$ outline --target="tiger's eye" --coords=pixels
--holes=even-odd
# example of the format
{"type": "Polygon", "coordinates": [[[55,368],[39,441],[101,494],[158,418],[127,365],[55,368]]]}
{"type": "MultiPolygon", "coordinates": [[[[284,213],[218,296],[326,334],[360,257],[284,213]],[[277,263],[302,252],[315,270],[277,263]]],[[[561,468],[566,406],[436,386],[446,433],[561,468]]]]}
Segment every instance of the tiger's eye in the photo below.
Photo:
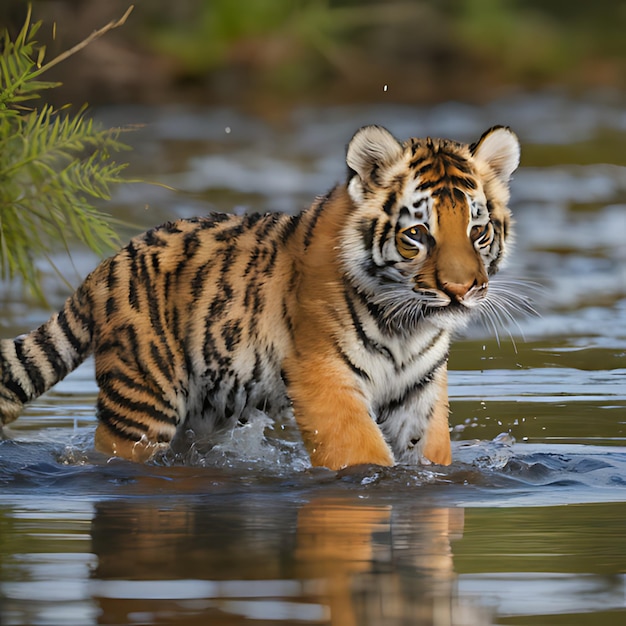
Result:
{"type": "Polygon", "coordinates": [[[412,226],[399,231],[396,237],[396,242],[398,250],[404,258],[411,259],[415,257],[419,254],[420,250],[428,244],[429,240],[428,230],[425,225],[420,224],[412,226]]]}
{"type": "Polygon", "coordinates": [[[417,243],[426,244],[428,235],[425,226],[420,225],[418,226],[414,226],[403,230],[402,234],[409,239],[417,243]]]}
{"type": "Polygon", "coordinates": [[[480,239],[490,237],[492,232],[492,226],[491,222],[488,222],[484,225],[477,225],[473,226],[470,232],[470,236],[472,241],[476,241],[480,239]]]}

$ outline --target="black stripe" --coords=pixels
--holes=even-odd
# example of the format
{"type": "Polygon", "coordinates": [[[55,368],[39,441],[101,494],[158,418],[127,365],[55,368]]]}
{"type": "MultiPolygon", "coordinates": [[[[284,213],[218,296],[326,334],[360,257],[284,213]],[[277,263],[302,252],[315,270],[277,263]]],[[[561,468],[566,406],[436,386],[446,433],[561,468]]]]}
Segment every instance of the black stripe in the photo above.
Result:
{"type": "Polygon", "coordinates": [[[373,320],[380,331],[384,334],[388,334],[388,328],[383,319],[383,311],[381,308],[368,298],[367,294],[352,286],[351,287],[353,292],[362,304],[362,305],[366,307],[368,313],[373,320]]]}
{"type": "Polygon", "coordinates": [[[265,241],[269,235],[271,231],[275,229],[280,223],[283,215],[279,213],[270,213],[263,216],[265,220],[260,224],[256,234],[257,242],[261,243],[265,241]]]}
{"type": "Polygon", "coordinates": [[[264,267],[262,271],[264,279],[271,277],[275,265],[278,252],[278,248],[276,242],[272,242],[271,252],[264,267]]]}
{"type": "Polygon", "coordinates": [[[2,383],[8,391],[15,395],[22,404],[26,403],[30,398],[30,397],[26,392],[21,386],[16,379],[11,376],[11,372],[3,371],[3,376],[2,383]]]}
{"type": "Polygon", "coordinates": [[[446,168],[452,166],[459,170],[461,173],[471,175],[472,171],[471,167],[468,161],[463,157],[459,155],[450,152],[441,153],[442,160],[446,168]]]}
{"type": "Polygon", "coordinates": [[[200,246],[200,240],[198,230],[195,229],[190,232],[185,234],[183,238],[183,250],[184,260],[189,261],[195,254],[200,246]]]}
{"type": "Polygon", "coordinates": [[[198,300],[203,292],[205,279],[206,279],[209,269],[214,262],[211,260],[203,264],[197,269],[191,282],[191,290],[192,302],[195,304],[198,300]]]}
{"type": "Polygon", "coordinates": [[[387,240],[388,235],[392,227],[391,221],[386,221],[381,232],[378,243],[381,256],[383,256],[384,252],[384,246],[387,240]]]}
{"type": "Polygon", "coordinates": [[[289,218],[284,227],[281,231],[280,235],[280,239],[283,244],[286,244],[296,231],[299,224],[303,215],[303,211],[294,216],[288,216],[289,218]]]}
{"type": "Polygon", "coordinates": [[[244,268],[243,277],[247,276],[250,272],[256,265],[260,256],[262,250],[260,246],[256,246],[251,253],[247,264],[245,270],[244,268]]]}
{"type": "Polygon", "coordinates": [[[172,276],[171,272],[166,272],[162,274],[163,278],[163,301],[166,303],[170,303],[172,276]]]}
{"type": "Polygon", "coordinates": [[[287,303],[285,299],[283,299],[282,306],[282,314],[284,322],[292,344],[294,343],[295,339],[295,330],[293,325],[293,321],[290,315],[287,303]]]}
{"type": "Polygon", "coordinates": [[[257,222],[258,222],[265,216],[257,211],[253,213],[247,214],[243,218],[246,229],[253,229],[257,222]]]}
{"type": "MultiPolygon", "coordinates": [[[[179,420],[175,417],[168,415],[153,405],[146,402],[138,401],[127,397],[110,386],[101,390],[103,396],[125,410],[125,419],[127,416],[126,411],[130,410],[138,414],[150,417],[158,422],[167,424],[177,426],[179,420]]],[[[145,431],[149,430],[149,426],[135,420],[129,419],[139,425],[137,427],[145,431]]]]}
{"type": "Polygon", "coordinates": [[[432,191],[431,194],[432,197],[436,197],[441,200],[442,199],[451,199],[452,197],[451,189],[446,186],[442,186],[432,191]]]}
{"type": "Polygon", "coordinates": [[[234,216],[224,213],[218,213],[214,212],[204,217],[188,218],[190,219],[184,220],[188,223],[198,224],[199,227],[203,230],[207,230],[212,229],[224,222],[231,220],[234,216]]]}
{"type": "Polygon", "coordinates": [[[140,347],[136,329],[130,324],[120,328],[120,335],[123,331],[126,335],[127,340],[130,344],[129,355],[135,358],[139,363],[140,357],[140,347]]]}
{"type": "Polygon", "coordinates": [[[183,232],[179,226],[185,220],[180,220],[178,221],[169,221],[160,226],[159,229],[169,234],[178,234],[183,232]]]}
{"type": "Polygon", "coordinates": [[[409,167],[412,169],[416,168],[420,163],[424,163],[422,166],[415,170],[415,176],[420,176],[428,172],[433,169],[434,165],[431,160],[426,162],[424,164],[425,158],[426,157],[420,157],[410,162],[409,167]]]}
{"type": "MultiPolygon", "coordinates": [[[[150,341],[150,354],[155,364],[163,376],[168,380],[172,380],[173,376],[172,366],[173,364],[173,357],[171,357],[169,361],[160,353],[157,345],[152,341],[150,341]]],[[[171,353],[167,355],[170,357],[171,353]]]]}
{"type": "MultiPolygon", "coordinates": [[[[417,353],[410,359],[408,361],[401,365],[396,364],[396,371],[399,373],[409,368],[417,361],[421,359],[427,355],[431,350],[435,348],[444,334],[444,330],[440,330],[434,337],[429,344],[417,353]]],[[[447,360],[447,353],[446,358],[447,360]]]]}
{"type": "Polygon", "coordinates": [[[427,386],[433,382],[438,371],[448,360],[448,354],[438,361],[428,373],[424,375],[421,379],[415,382],[404,390],[403,394],[399,397],[389,401],[379,409],[378,413],[385,413],[389,414],[394,412],[405,405],[408,401],[421,393],[427,386]]]}
{"type": "Polygon", "coordinates": [[[82,353],[83,347],[80,341],[75,335],[69,325],[66,315],[65,310],[59,312],[57,319],[57,323],[59,328],[63,333],[66,339],[70,344],[77,356],[82,353]]]}
{"type": "Polygon", "coordinates": [[[344,352],[339,344],[335,343],[335,348],[338,354],[342,360],[350,369],[353,373],[357,375],[361,378],[366,380],[370,380],[370,377],[368,373],[354,364],[346,353],[344,352]]]}
{"type": "Polygon", "coordinates": [[[126,248],[126,252],[131,259],[137,258],[136,257],[138,253],[138,250],[135,245],[135,242],[136,241],[132,240],[127,244],[126,248]]]}
{"type": "Polygon", "coordinates": [[[230,366],[231,360],[229,356],[221,353],[217,348],[215,340],[211,332],[210,327],[212,325],[212,321],[209,316],[205,321],[205,325],[203,349],[203,356],[205,364],[214,363],[222,371],[226,370],[230,366]]]}
{"type": "Polygon", "coordinates": [[[395,191],[391,191],[388,196],[382,207],[384,212],[388,215],[392,215],[393,208],[396,202],[397,196],[395,191]]]}
{"type": "MultiPolygon", "coordinates": [[[[158,338],[161,345],[165,352],[165,361],[173,365],[174,359],[174,355],[171,350],[169,343],[166,336],[166,330],[163,325],[161,318],[162,307],[160,306],[161,302],[155,295],[147,295],[147,299],[149,306],[149,315],[151,324],[158,338]]],[[[146,287],[152,283],[150,278],[145,284],[146,287]]]]}
{"type": "Polygon", "coordinates": [[[471,178],[466,176],[460,177],[462,176],[451,176],[448,178],[450,185],[457,187],[461,187],[470,190],[476,190],[476,185],[475,181],[471,178]]]}
{"type": "Polygon", "coordinates": [[[133,420],[122,416],[107,407],[103,406],[102,399],[99,399],[98,404],[97,414],[99,422],[107,428],[114,435],[129,441],[137,442],[142,439],[142,435],[126,430],[129,428],[135,428],[143,432],[147,432],[147,426],[138,423],[133,420]],[[126,428],[120,428],[115,425],[120,424],[126,428]]]}
{"type": "Polygon", "coordinates": [[[229,247],[224,252],[220,269],[220,274],[218,280],[218,285],[225,293],[225,297],[229,300],[232,296],[232,289],[226,279],[227,274],[231,268],[236,251],[234,247],[229,247]]]}
{"type": "MultiPolygon", "coordinates": [[[[104,374],[101,373],[99,379],[102,380],[106,377],[108,387],[111,381],[115,381],[120,383],[129,389],[144,393],[155,398],[155,390],[122,372],[117,370],[104,374]]],[[[158,385],[154,387],[158,390],[158,385]]],[[[159,389],[158,393],[161,393],[159,389]]]]}
{"type": "Polygon", "coordinates": [[[54,371],[56,379],[59,380],[65,376],[68,372],[68,369],[56,347],[49,333],[47,328],[43,326],[33,333],[33,341],[43,352],[48,362],[52,367],[54,371]]]}
{"type": "Polygon", "coordinates": [[[453,202],[453,206],[456,206],[456,202],[463,204],[466,202],[466,197],[463,191],[453,186],[452,190],[453,202]]]}
{"type": "Polygon", "coordinates": [[[418,190],[423,191],[434,188],[441,184],[442,180],[440,177],[439,179],[435,179],[423,181],[418,184],[417,187],[418,190]]]}
{"type": "Polygon", "coordinates": [[[155,252],[149,256],[152,268],[156,274],[160,274],[160,258],[159,254],[155,252]]]}
{"type": "Polygon", "coordinates": [[[24,352],[24,339],[19,338],[14,341],[17,357],[25,368],[27,374],[30,379],[34,389],[34,397],[42,394],[46,388],[45,382],[39,366],[24,352]]]}
{"type": "Polygon", "coordinates": [[[153,228],[149,230],[145,233],[143,238],[147,246],[154,247],[165,247],[168,243],[167,239],[162,238],[158,235],[160,235],[160,231],[164,229],[167,231],[169,228],[168,224],[166,224],[161,226],[153,228]]]}
{"type": "Polygon", "coordinates": [[[391,353],[387,348],[370,339],[362,325],[361,321],[355,308],[353,300],[349,292],[354,290],[347,287],[344,290],[344,297],[352,322],[353,327],[359,339],[365,348],[371,353],[375,353],[380,354],[390,360],[395,362],[391,353]]]}
{"type": "MultiPolygon", "coordinates": [[[[0,389],[0,399],[2,399],[6,401],[11,403],[15,403],[16,400],[15,395],[17,394],[11,393],[8,394],[4,392],[4,391],[1,386],[0,389]]],[[[4,389],[8,390],[8,388],[3,382],[4,389]]],[[[23,403],[28,400],[26,400],[24,401],[19,401],[23,403]]]]}
{"type": "Polygon", "coordinates": [[[377,220],[361,219],[357,227],[362,239],[364,246],[367,250],[371,250],[373,246],[374,237],[377,224],[377,220]]]}
{"type": "Polygon", "coordinates": [[[87,310],[89,315],[93,309],[93,303],[88,293],[81,286],[75,294],[68,300],[69,309],[76,321],[84,328],[92,328],[92,321],[91,317],[84,314],[83,309],[87,310]],[[82,298],[88,301],[85,304],[82,300],[82,298]]]}
{"type": "Polygon", "coordinates": [[[140,307],[138,293],[136,283],[132,274],[130,277],[128,291],[128,302],[131,308],[136,311],[140,311],[140,307]]]}
{"type": "Polygon", "coordinates": [[[241,341],[242,331],[242,326],[240,320],[229,320],[222,326],[221,333],[227,351],[232,352],[238,346],[241,341]]]}
{"type": "Polygon", "coordinates": [[[447,354],[436,362],[430,371],[412,385],[406,389],[400,397],[390,401],[385,404],[385,409],[391,413],[402,407],[413,397],[420,393],[429,385],[434,381],[438,370],[448,361],[448,356],[447,354]]]}
{"type": "Polygon", "coordinates": [[[215,240],[221,242],[233,243],[233,240],[239,237],[245,230],[245,224],[240,220],[233,225],[218,232],[214,235],[215,240]]]}
{"type": "Polygon", "coordinates": [[[116,300],[114,296],[110,296],[107,300],[106,302],[105,311],[106,316],[109,317],[114,314],[117,310],[117,305],[116,300]]]}
{"type": "Polygon", "coordinates": [[[330,198],[332,193],[335,190],[331,190],[326,195],[319,199],[318,203],[308,211],[311,211],[311,215],[308,223],[303,242],[303,247],[306,249],[310,245],[315,228],[318,220],[326,204],[330,198]]]}
{"type": "Polygon", "coordinates": [[[106,280],[107,290],[110,292],[114,290],[118,282],[118,278],[116,274],[116,270],[118,261],[115,258],[111,258],[108,267],[108,272],[106,280]]]}

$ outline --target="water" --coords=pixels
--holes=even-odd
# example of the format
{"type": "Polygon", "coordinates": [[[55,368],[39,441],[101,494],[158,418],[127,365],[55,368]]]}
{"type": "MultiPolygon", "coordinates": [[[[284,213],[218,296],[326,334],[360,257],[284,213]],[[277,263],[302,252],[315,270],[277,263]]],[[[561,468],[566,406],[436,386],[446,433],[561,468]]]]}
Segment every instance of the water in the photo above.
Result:
{"type": "MultiPolygon", "coordinates": [[[[147,467],[104,458],[93,451],[95,384],[90,361],[30,407],[0,444],[0,624],[314,624],[391,626],[409,624],[623,624],[626,614],[626,218],[626,112],[615,104],[570,101],[553,94],[511,99],[480,108],[449,104],[427,109],[389,106],[300,110],[277,124],[228,110],[127,108],[100,112],[106,123],[148,123],[131,137],[133,173],[177,187],[179,192],[143,185],[122,189],[113,203],[116,214],[143,227],[215,209],[296,211],[343,176],[343,148],[357,126],[375,121],[401,136],[429,134],[472,140],[493,123],[508,123],[521,137],[524,158],[511,187],[518,239],[503,280],[533,280],[539,287],[534,296],[542,317],[521,318],[507,330],[473,327],[452,348],[450,379],[454,463],[449,467],[354,468],[337,473],[309,467],[296,435],[249,426],[210,451],[194,447],[182,458],[164,457],[147,467]]],[[[1,289],[3,337],[26,331],[50,314],[6,285],[1,289]]],[[[73,266],[59,257],[58,263],[74,284],[97,260],[77,250],[73,266]]],[[[51,275],[45,283],[53,308],[59,307],[68,289],[51,275]]]]}

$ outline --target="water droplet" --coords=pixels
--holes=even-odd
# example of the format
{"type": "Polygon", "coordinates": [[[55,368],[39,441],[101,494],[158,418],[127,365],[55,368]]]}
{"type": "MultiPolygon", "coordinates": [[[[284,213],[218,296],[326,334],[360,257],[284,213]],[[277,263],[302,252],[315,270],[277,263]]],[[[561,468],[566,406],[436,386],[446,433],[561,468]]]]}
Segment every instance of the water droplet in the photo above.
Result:
{"type": "Polygon", "coordinates": [[[226,126],[225,128],[225,132],[226,134],[230,134],[231,132],[231,128],[230,126],[226,126]]]}

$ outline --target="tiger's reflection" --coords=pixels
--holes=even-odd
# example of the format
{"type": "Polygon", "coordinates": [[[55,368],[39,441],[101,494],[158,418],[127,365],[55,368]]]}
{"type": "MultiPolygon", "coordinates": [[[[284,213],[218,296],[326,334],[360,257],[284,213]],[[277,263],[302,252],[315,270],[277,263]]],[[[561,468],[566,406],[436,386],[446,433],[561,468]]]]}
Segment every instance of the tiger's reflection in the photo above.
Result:
{"type": "Polygon", "coordinates": [[[98,505],[92,527],[93,550],[99,561],[93,576],[93,595],[101,607],[100,623],[126,623],[140,615],[141,623],[222,624],[278,624],[307,623],[337,626],[415,624],[489,623],[489,616],[456,595],[452,542],[463,535],[463,509],[432,508],[411,504],[400,506],[362,500],[350,493],[329,497],[307,497],[303,503],[271,496],[241,495],[235,496],[210,496],[189,507],[189,502],[104,501],[98,505]]]}

